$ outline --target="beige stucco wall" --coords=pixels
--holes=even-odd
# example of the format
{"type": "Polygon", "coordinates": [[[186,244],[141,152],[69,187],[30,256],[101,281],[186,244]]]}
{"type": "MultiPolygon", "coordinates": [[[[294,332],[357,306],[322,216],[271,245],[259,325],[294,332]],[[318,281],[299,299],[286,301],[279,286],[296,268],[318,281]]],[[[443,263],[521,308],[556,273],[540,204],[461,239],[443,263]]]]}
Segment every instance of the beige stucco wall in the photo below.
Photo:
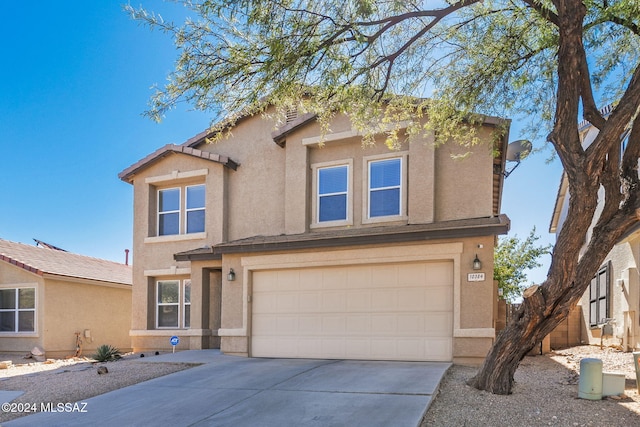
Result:
{"type": "Polygon", "coordinates": [[[131,287],[127,285],[105,284],[99,282],[37,275],[18,267],[3,263],[0,267],[0,287],[36,286],[36,333],[0,334],[0,352],[11,352],[28,353],[36,345],[46,352],[47,357],[63,357],[75,354],[76,344],[75,332],[82,332],[83,355],[90,356],[99,345],[106,344],[112,345],[123,351],[130,351],[131,345],[129,334],[131,319],[131,287]],[[90,339],[84,336],[85,329],[89,331],[90,339]]]}
{"type": "MultiPolygon", "coordinates": [[[[333,139],[323,144],[310,142],[319,135],[319,125],[311,123],[289,133],[283,148],[270,139],[274,124],[260,117],[244,118],[233,130],[231,137],[214,144],[201,144],[198,149],[227,156],[241,165],[234,171],[216,163],[184,154],[171,154],[142,169],[134,178],[134,260],[133,313],[131,333],[134,350],[168,348],[168,338],[175,333],[187,337],[190,348],[206,348],[221,343],[224,352],[247,355],[250,327],[247,323],[247,291],[243,284],[250,280],[250,273],[242,266],[243,255],[225,255],[224,261],[192,262],[175,262],[173,254],[219,243],[260,235],[314,233],[341,228],[313,227],[313,165],[348,160],[352,166],[352,198],[353,220],[348,228],[362,228],[388,225],[419,224],[450,220],[492,216],[493,186],[493,161],[489,144],[473,146],[464,160],[454,160],[452,156],[468,153],[469,149],[451,145],[435,148],[431,137],[406,142],[396,151],[389,150],[380,138],[375,146],[363,147],[359,136],[348,136],[352,129],[347,117],[338,115],[328,133],[333,139]],[[220,304],[219,317],[209,313],[208,325],[203,312],[196,313],[202,324],[189,330],[154,330],[155,282],[160,279],[192,277],[192,286],[215,270],[221,293],[220,301],[215,300],[213,286],[209,288],[209,304],[220,304]],[[156,188],[204,182],[207,186],[206,215],[206,234],[194,236],[183,235],[176,238],[155,238],[156,188]],[[365,161],[372,156],[390,155],[403,155],[406,174],[405,216],[392,222],[372,223],[364,221],[366,192],[365,161]],[[162,181],[158,177],[203,170],[207,173],[194,178],[162,181]],[[236,273],[236,281],[228,282],[226,276],[231,267],[236,273]]],[[[494,236],[460,240],[464,248],[460,256],[459,330],[466,342],[493,340],[486,336],[493,327],[493,309],[495,289],[491,279],[494,236]],[[467,283],[466,276],[476,252],[483,262],[486,282],[467,283]]],[[[314,254],[321,259],[333,249],[324,249],[314,254]]],[[[487,345],[482,344],[474,355],[479,358],[487,345]]],[[[461,352],[467,359],[466,345],[460,344],[461,352]]],[[[482,135],[489,141],[489,132],[482,131],[482,135]]],[[[389,249],[379,246],[381,254],[389,249]]],[[[187,345],[181,337],[181,346],[187,345]]]]}
{"type": "Polygon", "coordinates": [[[44,290],[44,315],[43,324],[44,348],[48,356],[60,357],[74,354],[76,346],[75,333],[80,331],[83,343],[82,354],[88,356],[94,353],[96,348],[104,344],[113,346],[124,352],[132,350],[129,335],[131,312],[131,287],[126,285],[97,284],[83,281],[77,282],[66,280],[46,279],[44,290]]]}

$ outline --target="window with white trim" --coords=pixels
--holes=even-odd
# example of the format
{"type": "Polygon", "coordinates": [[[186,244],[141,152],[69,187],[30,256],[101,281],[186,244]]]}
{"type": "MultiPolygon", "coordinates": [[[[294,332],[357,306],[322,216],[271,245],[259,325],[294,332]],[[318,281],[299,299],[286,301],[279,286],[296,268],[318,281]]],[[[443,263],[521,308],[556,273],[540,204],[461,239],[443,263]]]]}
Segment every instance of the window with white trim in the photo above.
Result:
{"type": "Polygon", "coordinates": [[[0,332],[35,332],[35,296],[36,292],[34,287],[26,287],[22,288],[8,288],[0,289],[0,332]]]}
{"type": "Polygon", "coordinates": [[[205,185],[186,186],[186,233],[193,233],[204,232],[205,228],[205,185]]]}
{"type": "Polygon", "coordinates": [[[326,167],[317,169],[317,179],[318,185],[317,198],[317,217],[319,223],[337,221],[346,221],[348,217],[348,189],[349,169],[348,165],[339,165],[341,166],[326,167]]]}
{"type": "Polygon", "coordinates": [[[352,169],[353,163],[352,158],[343,160],[321,163],[312,165],[313,177],[313,200],[312,204],[313,216],[311,227],[325,227],[349,225],[353,223],[352,169]]]}
{"type": "Polygon", "coordinates": [[[402,184],[403,181],[402,158],[400,157],[378,160],[372,160],[368,162],[368,197],[367,216],[369,219],[385,217],[394,217],[401,216],[403,207],[402,202],[403,193],[402,184]]]}
{"type": "Polygon", "coordinates": [[[184,187],[184,192],[182,187],[158,189],[158,202],[157,235],[162,236],[205,232],[205,185],[194,185],[184,187]]]}
{"type": "Polygon", "coordinates": [[[158,235],[172,235],[180,233],[180,206],[181,192],[180,188],[171,188],[169,189],[163,189],[158,191],[158,235]]]}
{"type": "Polygon", "coordinates": [[[191,280],[186,278],[185,280],[163,280],[157,281],[156,288],[156,328],[190,328],[190,303],[191,280]]]}

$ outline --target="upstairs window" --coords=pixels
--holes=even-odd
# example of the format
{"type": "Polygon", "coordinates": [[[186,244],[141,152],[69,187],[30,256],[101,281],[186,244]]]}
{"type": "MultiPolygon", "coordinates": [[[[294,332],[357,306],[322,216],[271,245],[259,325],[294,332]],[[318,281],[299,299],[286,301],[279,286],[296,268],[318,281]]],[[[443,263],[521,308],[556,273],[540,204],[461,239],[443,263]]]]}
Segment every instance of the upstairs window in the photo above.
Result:
{"type": "Polygon", "coordinates": [[[348,190],[348,165],[320,168],[317,171],[318,175],[317,179],[318,183],[318,200],[317,204],[318,208],[317,216],[319,222],[343,221],[347,220],[348,190]]]}
{"type": "Polygon", "coordinates": [[[158,195],[158,235],[172,235],[180,233],[180,206],[181,192],[179,188],[170,188],[172,189],[159,190],[158,195]]]}
{"type": "Polygon", "coordinates": [[[186,187],[186,232],[191,233],[204,232],[205,228],[205,185],[197,185],[195,186],[190,186],[186,187]]]}
{"type": "Polygon", "coordinates": [[[162,236],[205,232],[205,185],[195,185],[182,188],[171,188],[158,190],[158,230],[157,235],[162,236]],[[182,222],[182,218],[185,218],[183,226],[182,222]]]}
{"type": "Polygon", "coordinates": [[[402,158],[393,158],[384,160],[370,161],[368,164],[369,188],[368,186],[368,218],[374,218],[396,216],[401,215],[402,209],[402,158]]]}
{"type": "Polygon", "coordinates": [[[0,332],[35,332],[35,288],[12,288],[10,289],[0,289],[0,332]]]}

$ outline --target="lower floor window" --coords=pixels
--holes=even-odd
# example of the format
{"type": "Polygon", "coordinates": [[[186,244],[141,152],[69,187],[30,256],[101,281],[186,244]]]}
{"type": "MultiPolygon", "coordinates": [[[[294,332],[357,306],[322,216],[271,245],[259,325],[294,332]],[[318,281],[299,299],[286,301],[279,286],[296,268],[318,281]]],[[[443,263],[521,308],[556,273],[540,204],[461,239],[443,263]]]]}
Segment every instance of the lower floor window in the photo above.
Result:
{"type": "Polygon", "coordinates": [[[191,280],[186,279],[184,280],[168,280],[158,281],[156,286],[157,304],[157,310],[156,323],[158,328],[190,328],[190,300],[191,280]]]}
{"type": "Polygon", "coordinates": [[[35,332],[35,288],[12,288],[0,289],[0,332],[35,332]]]}

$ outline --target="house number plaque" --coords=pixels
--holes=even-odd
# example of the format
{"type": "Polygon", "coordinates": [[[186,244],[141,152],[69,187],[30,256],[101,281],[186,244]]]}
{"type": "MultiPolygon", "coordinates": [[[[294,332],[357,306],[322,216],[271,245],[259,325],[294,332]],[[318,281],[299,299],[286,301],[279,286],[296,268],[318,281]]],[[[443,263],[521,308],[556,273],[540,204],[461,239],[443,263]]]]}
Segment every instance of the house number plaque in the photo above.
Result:
{"type": "Polygon", "coordinates": [[[471,282],[485,281],[485,273],[468,273],[468,281],[471,282]]]}

